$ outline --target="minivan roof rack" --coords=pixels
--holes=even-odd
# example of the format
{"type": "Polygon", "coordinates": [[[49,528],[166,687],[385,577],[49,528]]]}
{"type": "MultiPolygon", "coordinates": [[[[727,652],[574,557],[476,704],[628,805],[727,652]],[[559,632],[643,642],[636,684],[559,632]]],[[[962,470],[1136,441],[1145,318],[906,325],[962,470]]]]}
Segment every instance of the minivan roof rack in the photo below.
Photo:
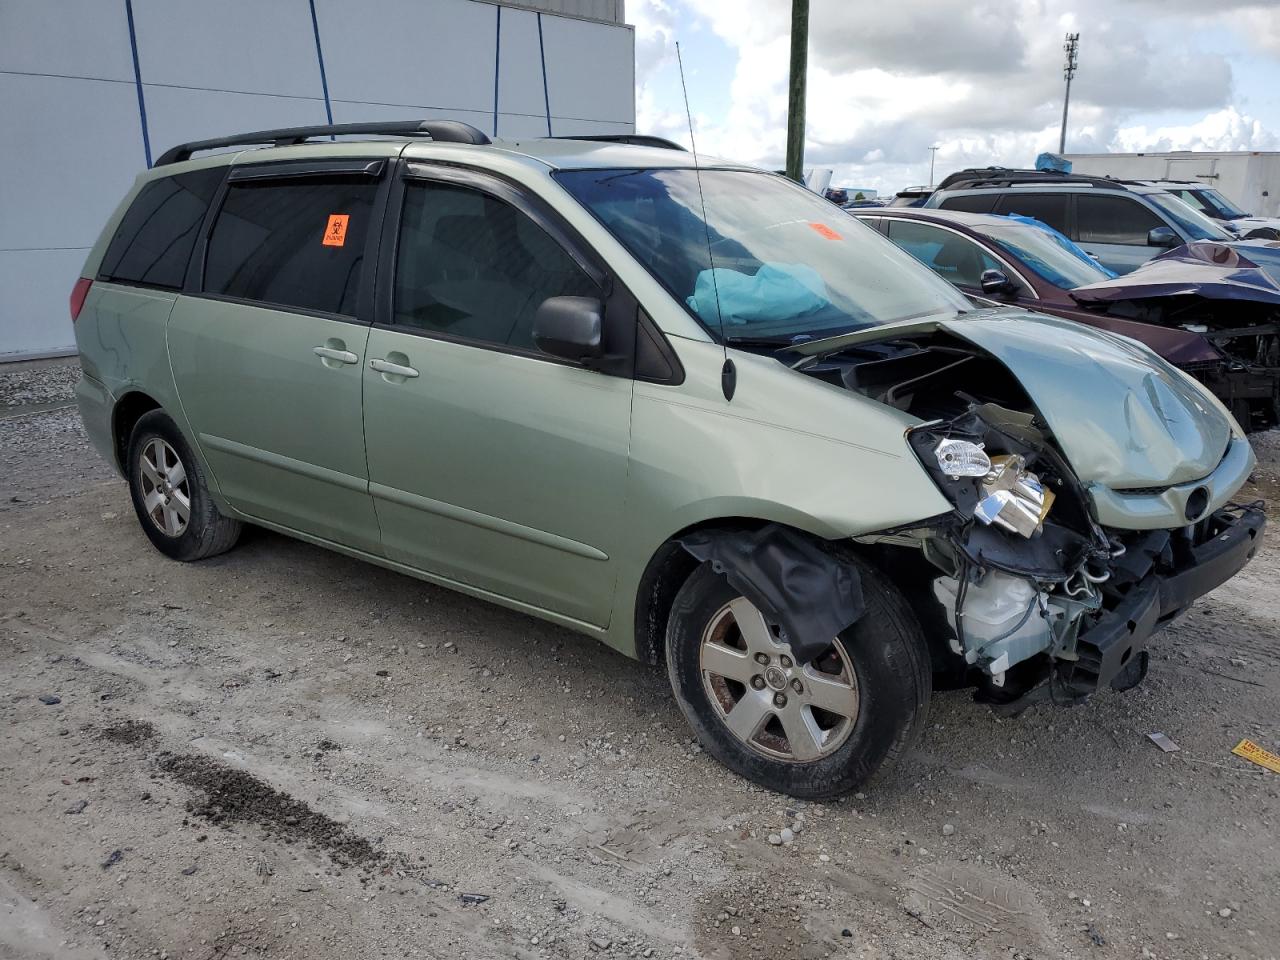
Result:
{"type": "Polygon", "coordinates": [[[687,152],[683,146],[671,140],[656,136],[640,134],[614,134],[606,135],[557,136],[551,139],[603,142],[677,150],[687,152]]]}
{"type": "Polygon", "coordinates": [[[270,144],[277,146],[300,144],[316,137],[351,135],[427,137],[434,141],[482,145],[491,143],[490,137],[477,128],[464,122],[453,120],[413,120],[405,121],[364,122],[284,128],[251,132],[225,137],[183,143],[169,149],[156,160],[155,167],[188,160],[195,152],[239,145],[270,144]]]}
{"type": "Polygon", "coordinates": [[[938,190],[1005,186],[1028,183],[1088,184],[1094,186],[1111,186],[1122,185],[1123,181],[1102,177],[1060,173],[1055,171],[1023,170],[998,167],[963,169],[946,177],[938,186],[938,190]]]}
{"type": "Polygon", "coordinates": [[[1203,189],[1208,188],[1207,184],[1197,181],[1180,180],[1168,178],[1148,178],[1144,179],[1120,179],[1116,181],[1120,183],[1147,186],[1173,185],[1203,189]]]}

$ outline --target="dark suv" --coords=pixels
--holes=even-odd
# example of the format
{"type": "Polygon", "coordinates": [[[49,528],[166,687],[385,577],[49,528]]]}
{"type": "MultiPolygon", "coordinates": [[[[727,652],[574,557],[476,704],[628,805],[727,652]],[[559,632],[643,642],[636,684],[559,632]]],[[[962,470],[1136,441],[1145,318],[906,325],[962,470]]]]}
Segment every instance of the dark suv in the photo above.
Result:
{"type": "Polygon", "coordinates": [[[1163,188],[1108,179],[1034,171],[989,168],[960,171],[945,178],[924,206],[973,213],[1017,214],[1041,221],[1074,241],[1104,266],[1122,275],[1166,250],[1197,239],[1229,242],[1238,238],[1163,188]]]}

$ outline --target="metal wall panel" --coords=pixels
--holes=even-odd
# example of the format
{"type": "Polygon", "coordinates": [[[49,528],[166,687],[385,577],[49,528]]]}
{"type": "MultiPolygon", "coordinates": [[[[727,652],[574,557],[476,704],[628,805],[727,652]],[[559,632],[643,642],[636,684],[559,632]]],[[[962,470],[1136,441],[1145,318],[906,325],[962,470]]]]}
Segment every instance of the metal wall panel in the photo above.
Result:
{"type": "MultiPolygon", "coordinates": [[[[501,66],[499,76],[499,101],[502,112],[542,118],[542,134],[546,133],[546,100],[544,96],[542,56],[540,51],[538,15],[532,12],[514,9],[503,9],[501,19],[501,66]]],[[[510,135],[509,129],[500,123],[498,132],[502,136],[510,135]]]]}
{"type": "Polygon", "coordinates": [[[525,114],[514,114],[500,113],[499,128],[502,139],[507,140],[523,138],[543,138],[547,136],[547,121],[545,116],[532,116],[525,114]]]}
{"type": "Polygon", "coordinates": [[[134,81],[128,29],[122,2],[108,3],[95,0],[0,0],[0,72],[22,72],[134,81]]]}
{"type": "Polygon", "coordinates": [[[4,291],[3,303],[0,307],[0,361],[28,356],[66,353],[73,347],[74,339],[69,313],[69,297],[88,250],[0,250],[0,290],[4,291]]]}
{"type": "Polygon", "coordinates": [[[635,129],[634,123],[628,122],[611,122],[596,120],[582,120],[558,118],[553,116],[553,123],[554,135],[560,137],[569,137],[583,135],[625,134],[634,133],[635,129]]]}
{"type": "Polygon", "coordinates": [[[315,0],[331,99],[335,100],[398,105],[424,105],[439,110],[459,109],[487,112],[491,118],[485,129],[492,127],[497,6],[465,0],[380,0],[376,3],[352,3],[347,0],[315,0]]]}
{"type": "Polygon", "coordinates": [[[633,31],[629,27],[568,17],[622,21],[622,0],[532,0],[511,6],[470,0],[315,0],[316,28],[307,0],[132,0],[140,81],[135,75],[126,0],[0,0],[0,198],[0,354],[0,359],[70,350],[74,346],[66,301],[74,279],[102,225],[145,163],[143,109],[152,158],[179,142],[261,128],[326,122],[326,100],[336,122],[437,117],[461,119],[491,133],[504,137],[546,136],[548,98],[555,135],[634,131],[633,31]],[[317,53],[317,27],[324,68],[317,53]]]}
{"type": "MultiPolygon", "coordinates": [[[[323,97],[309,8],[307,0],[217,0],[132,0],[136,25],[142,79],[143,83],[302,97],[323,97]]],[[[363,9],[367,4],[347,4],[363,9]]]]}
{"type": "Polygon", "coordinates": [[[148,116],[153,156],[158,156],[167,149],[180,143],[248,131],[299,125],[325,124],[327,120],[323,98],[308,99],[194,89],[146,86],[148,116]]]}
{"type": "MultiPolygon", "coordinates": [[[[543,36],[553,118],[634,123],[634,45],[632,31],[589,21],[543,16],[543,36]]],[[[560,125],[556,124],[555,133],[561,133],[560,125]]]]}
{"type": "Polygon", "coordinates": [[[0,193],[0,249],[91,247],[102,225],[145,164],[134,84],[126,83],[6,74],[0,74],[0,193]],[[75,141],[68,140],[68,131],[74,131],[75,141]]]}
{"type": "Polygon", "coordinates": [[[334,100],[333,105],[334,123],[370,121],[411,120],[429,118],[453,119],[469,123],[484,131],[490,131],[493,118],[492,111],[474,111],[447,109],[425,105],[393,105],[334,100]]]}
{"type": "Polygon", "coordinates": [[[511,0],[512,5],[525,7],[551,14],[593,19],[619,24],[624,23],[624,0],[511,0]]]}

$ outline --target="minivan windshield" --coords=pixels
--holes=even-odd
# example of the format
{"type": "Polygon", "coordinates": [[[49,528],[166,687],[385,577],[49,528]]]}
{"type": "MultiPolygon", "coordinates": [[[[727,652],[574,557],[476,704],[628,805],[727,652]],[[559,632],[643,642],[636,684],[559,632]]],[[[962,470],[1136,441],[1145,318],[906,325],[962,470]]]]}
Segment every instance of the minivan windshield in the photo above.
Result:
{"type": "Polygon", "coordinates": [[[806,189],[773,174],[716,168],[698,173],[687,169],[561,170],[556,177],[712,335],[732,341],[800,342],[906,319],[942,314],[952,316],[971,307],[957,290],[873,230],[806,189]]]}

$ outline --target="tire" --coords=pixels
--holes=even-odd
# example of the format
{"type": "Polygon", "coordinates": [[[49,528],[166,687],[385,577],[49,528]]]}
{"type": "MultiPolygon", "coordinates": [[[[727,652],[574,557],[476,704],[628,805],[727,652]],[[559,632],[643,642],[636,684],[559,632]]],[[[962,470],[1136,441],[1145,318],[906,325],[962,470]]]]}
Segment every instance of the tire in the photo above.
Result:
{"type": "Polygon", "coordinates": [[[931,689],[931,665],[923,633],[900,592],[874,568],[856,559],[866,605],[865,613],[818,660],[796,666],[787,655],[788,648],[767,625],[768,641],[760,641],[758,626],[745,632],[737,622],[739,610],[748,624],[760,614],[705,562],[693,572],[675,597],[667,632],[667,665],[676,700],[705,750],[734,772],[770,790],[804,799],[833,798],[855,790],[886,762],[897,759],[916,741],[925,724],[931,689]],[[732,731],[728,714],[740,704],[749,706],[741,726],[751,726],[763,695],[772,714],[749,740],[732,731]],[[829,704],[833,693],[849,716],[817,709],[812,701],[820,692],[829,704]],[[802,720],[810,733],[791,738],[783,718],[793,725],[802,720]],[[744,682],[729,678],[729,672],[762,670],[744,682]],[[760,647],[771,660],[766,668],[755,657],[760,647]],[[853,700],[837,689],[843,684],[855,691],[853,700]],[[724,664],[725,675],[703,667],[724,664]],[[747,633],[754,633],[758,642],[748,642],[747,633]],[[786,698],[780,711],[778,694],[786,698]]]}
{"type": "Polygon", "coordinates": [[[159,551],[174,559],[185,562],[199,560],[225,552],[236,543],[243,527],[240,521],[223,516],[212,501],[202,467],[172,419],[161,410],[154,410],[140,417],[131,432],[127,455],[127,476],[134,508],[144,532],[159,551]]]}

